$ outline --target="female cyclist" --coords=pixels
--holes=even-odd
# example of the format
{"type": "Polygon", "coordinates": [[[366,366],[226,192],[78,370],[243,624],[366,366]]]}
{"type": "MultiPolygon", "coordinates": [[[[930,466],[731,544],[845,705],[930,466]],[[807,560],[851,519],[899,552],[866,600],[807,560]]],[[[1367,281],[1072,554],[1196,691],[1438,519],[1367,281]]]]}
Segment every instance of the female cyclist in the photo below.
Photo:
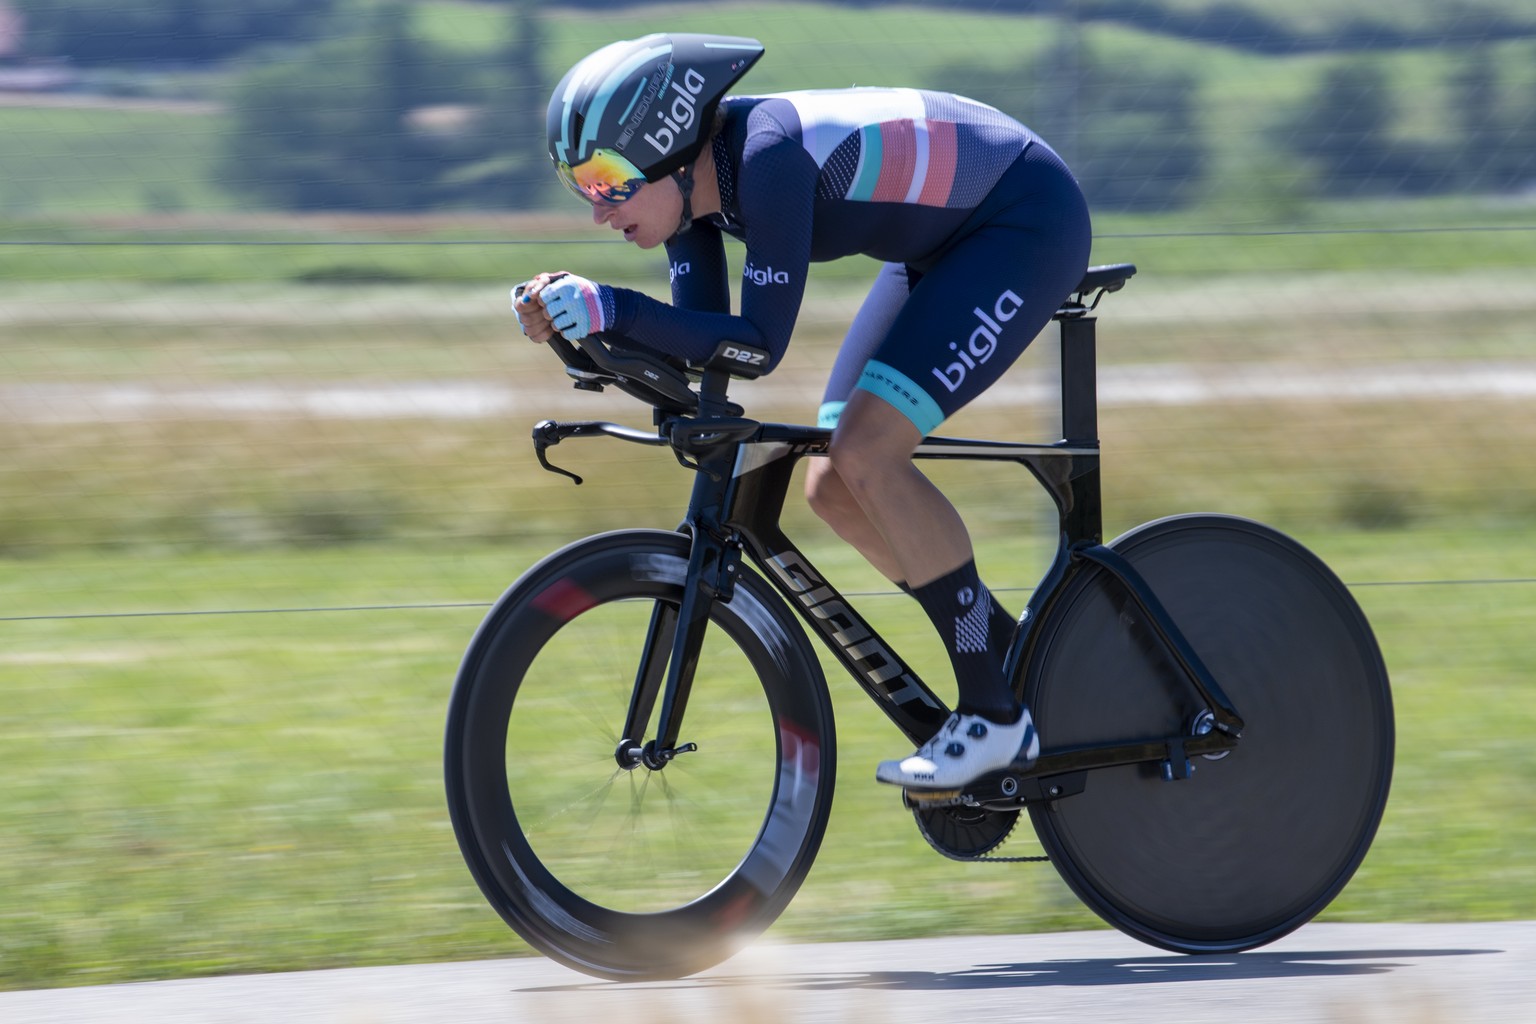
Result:
{"type": "Polygon", "coordinates": [[[555,89],[547,114],[549,153],[564,184],[591,205],[593,219],[643,249],[664,245],[671,264],[672,304],[565,272],[541,273],[525,284],[514,306],[525,334],[535,341],[608,332],[663,354],[704,362],[724,339],[766,350],[770,366],[783,356],[799,311],[810,264],[856,253],[883,263],[841,346],[820,408],[819,423],[833,429],[828,458],[810,461],[805,487],[812,509],[886,576],[918,600],[944,639],[957,677],[958,707],[939,733],[911,756],[879,764],[877,780],[913,789],[955,789],[992,770],[1034,763],[1040,744],[1029,714],[1004,679],[1002,662],[1013,626],[978,576],[969,535],[955,508],[915,466],[910,457],[922,438],[998,379],[1046,324],[1086,269],[1092,232],[1078,184],[1058,156],[1032,131],[989,106],[959,96],[907,88],[857,88],[724,97],[764,52],[752,38],[659,33],[609,45],[576,63],[555,89]],[[745,242],[739,315],[732,315],[723,235],[745,242]]]}

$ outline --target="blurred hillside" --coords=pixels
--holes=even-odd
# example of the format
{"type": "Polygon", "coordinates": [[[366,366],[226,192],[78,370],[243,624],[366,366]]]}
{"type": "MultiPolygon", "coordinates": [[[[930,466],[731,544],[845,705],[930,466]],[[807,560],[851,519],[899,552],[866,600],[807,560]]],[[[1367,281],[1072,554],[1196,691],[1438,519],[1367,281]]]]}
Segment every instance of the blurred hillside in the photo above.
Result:
{"type": "Polygon", "coordinates": [[[956,91],[991,102],[1032,125],[1069,158],[1099,211],[1159,212],[1223,204],[1246,219],[1289,215],[1300,202],[1329,197],[1521,194],[1536,185],[1536,10],[1521,0],[1468,0],[1456,4],[1238,0],[1053,0],[925,5],[675,3],[664,5],[368,0],[264,0],[235,6],[221,0],[151,0],[124,6],[93,0],[10,0],[0,62],[0,217],[240,211],[535,209],[557,203],[543,157],[542,112],[550,87],[568,65],[604,41],[661,29],[754,34],[770,51],[743,86],[750,91],[901,83],[956,91]]]}

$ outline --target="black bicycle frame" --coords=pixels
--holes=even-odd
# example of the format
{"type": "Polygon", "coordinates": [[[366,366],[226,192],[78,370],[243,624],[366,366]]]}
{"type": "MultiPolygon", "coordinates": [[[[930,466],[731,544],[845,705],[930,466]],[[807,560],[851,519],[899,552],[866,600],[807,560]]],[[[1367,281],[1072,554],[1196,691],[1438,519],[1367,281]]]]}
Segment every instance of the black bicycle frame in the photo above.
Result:
{"type": "MultiPolygon", "coordinates": [[[[534,432],[541,462],[549,468],[543,449],[566,437],[605,434],[638,443],[668,446],[697,473],[687,515],[679,529],[692,536],[687,582],[679,606],[657,603],[643,652],[617,758],[622,766],[660,768],[691,745],[678,746],[682,720],[713,601],[730,600],[743,551],[799,614],[869,696],[915,745],[927,741],[947,719],[950,710],[780,530],[779,519],[795,467],[802,458],[826,455],[832,431],[802,426],[762,423],[724,414],[726,376],[706,374],[701,393],[705,400],[699,417],[662,417],[655,435],[602,422],[541,423],[534,432]],[[662,702],[653,740],[641,743],[659,696],[662,702]]],[[[1033,770],[1018,775],[999,801],[1053,798],[1081,790],[1084,771],[1114,765],[1162,761],[1167,778],[1187,777],[1189,757],[1233,749],[1242,730],[1243,720],[1138,571],[1103,542],[1095,379],[1094,319],[1083,316],[1061,320],[1062,441],[1048,445],[933,437],[920,444],[914,458],[1015,462],[1024,467],[1050,495],[1058,511],[1059,531],[1057,554],[1030,600],[1005,662],[1011,677],[1053,599],[1075,574],[1096,565],[1117,580],[1150,625],[1158,641],[1211,713],[1213,729],[1205,734],[1151,737],[1043,752],[1033,770]]]]}

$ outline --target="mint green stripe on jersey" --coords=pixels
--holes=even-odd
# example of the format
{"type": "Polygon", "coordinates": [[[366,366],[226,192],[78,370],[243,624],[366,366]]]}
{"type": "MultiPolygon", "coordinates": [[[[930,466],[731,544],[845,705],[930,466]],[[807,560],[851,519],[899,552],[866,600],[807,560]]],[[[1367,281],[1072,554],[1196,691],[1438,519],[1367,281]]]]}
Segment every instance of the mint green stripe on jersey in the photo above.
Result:
{"type": "Polygon", "coordinates": [[[870,360],[866,365],[857,384],[858,388],[876,395],[896,408],[910,419],[923,436],[927,436],[943,422],[945,415],[940,407],[922,388],[901,372],[877,360],[870,360]]]}
{"type": "Polygon", "coordinates": [[[847,196],[850,201],[871,201],[879,178],[882,161],[882,146],[880,125],[865,125],[861,130],[861,165],[858,177],[847,196]]]}
{"type": "Polygon", "coordinates": [[[830,429],[837,427],[842,412],[847,403],[843,401],[824,402],[819,408],[818,413],[817,426],[821,428],[830,429]]]}

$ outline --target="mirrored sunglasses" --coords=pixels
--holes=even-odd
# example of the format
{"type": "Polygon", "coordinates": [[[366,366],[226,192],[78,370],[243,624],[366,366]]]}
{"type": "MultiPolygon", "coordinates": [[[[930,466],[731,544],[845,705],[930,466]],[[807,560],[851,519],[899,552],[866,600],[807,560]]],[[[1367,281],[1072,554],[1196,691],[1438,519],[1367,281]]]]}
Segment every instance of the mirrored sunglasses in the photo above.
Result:
{"type": "Polygon", "coordinates": [[[564,162],[557,162],[557,172],[562,182],[575,194],[588,202],[621,203],[632,197],[645,182],[644,175],[629,161],[612,150],[597,149],[588,159],[573,167],[564,162]]]}

